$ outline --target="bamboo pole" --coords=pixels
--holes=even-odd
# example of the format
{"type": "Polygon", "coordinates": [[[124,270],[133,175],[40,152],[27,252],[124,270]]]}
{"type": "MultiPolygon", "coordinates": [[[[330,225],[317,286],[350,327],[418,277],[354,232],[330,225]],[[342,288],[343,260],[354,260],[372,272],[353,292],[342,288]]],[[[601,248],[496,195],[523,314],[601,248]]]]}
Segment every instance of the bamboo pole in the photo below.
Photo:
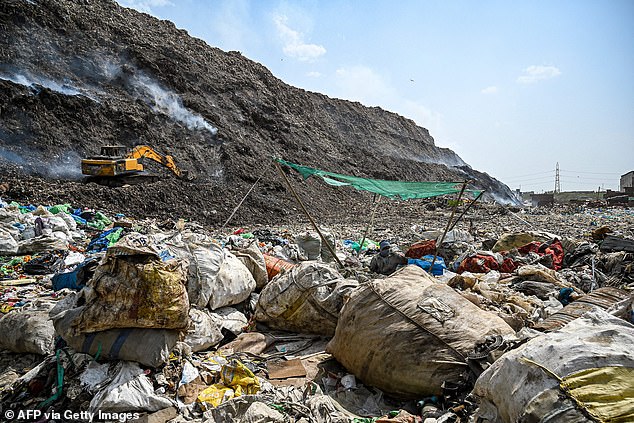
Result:
{"type": "Polygon", "coordinates": [[[219,231],[222,232],[222,231],[233,217],[237,211],[241,206],[246,199],[253,190],[257,184],[262,178],[264,176],[264,172],[254,183],[239,203],[234,209],[222,226],[219,231]]]}
{"type": "Polygon", "coordinates": [[[378,207],[379,203],[381,199],[381,196],[375,193],[373,199],[374,207],[372,211],[370,221],[364,232],[362,239],[361,239],[359,251],[357,252],[357,256],[360,256],[362,249],[363,245],[371,227],[372,227],[376,211],[378,207]],[[378,200],[377,198],[378,195],[378,200]]]}
{"type": "Polygon", "coordinates": [[[478,195],[473,201],[473,202],[468,205],[462,213],[456,220],[449,229],[450,232],[455,226],[468,211],[478,200],[484,193],[486,191],[482,190],[478,195]]]}
{"type": "Polygon", "coordinates": [[[454,207],[451,215],[448,221],[440,241],[436,246],[433,259],[428,273],[431,273],[436,260],[439,246],[442,244],[451,224],[460,200],[464,192],[469,181],[465,181],[459,194],[458,198],[454,207]]]}
{"type": "Polygon", "coordinates": [[[308,218],[315,230],[316,230],[322,241],[327,247],[329,251],[341,268],[345,267],[337,256],[333,246],[332,246],[324,236],[314,220],[304,205],[304,204],[298,195],[278,162],[276,160],[275,164],[279,172],[282,176],[292,194],[300,206],[302,210],[308,218]]]}

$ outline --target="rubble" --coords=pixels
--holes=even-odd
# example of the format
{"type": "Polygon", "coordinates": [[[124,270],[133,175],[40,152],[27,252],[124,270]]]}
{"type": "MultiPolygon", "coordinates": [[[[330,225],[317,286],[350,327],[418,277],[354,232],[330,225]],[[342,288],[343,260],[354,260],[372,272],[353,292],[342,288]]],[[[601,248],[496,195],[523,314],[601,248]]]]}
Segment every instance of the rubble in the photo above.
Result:
{"type": "MultiPolygon", "coordinates": [[[[370,233],[372,238],[386,240],[407,259],[390,277],[370,271],[370,262],[380,251],[378,242],[369,240],[359,249],[362,228],[330,223],[326,232],[345,268],[338,268],[329,252],[306,226],[227,229],[225,233],[212,232],[192,221],[161,222],[110,217],[109,212],[84,212],[81,208],[7,205],[0,210],[5,245],[18,245],[4,250],[0,262],[0,402],[4,410],[36,409],[43,411],[69,410],[67,421],[84,421],[93,413],[110,413],[134,421],[235,421],[356,422],[375,421],[466,422],[476,417],[490,422],[514,421],[553,409],[576,416],[584,410],[630,417],[632,406],[626,399],[596,406],[587,393],[581,393],[579,372],[591,370],[535,360],[549,355],[537,350],[558,342],[571,354],[577,334],[586,323],[602,333],[617,325],[624,334],[634,329],[632,259],[628,244],[633,239],[634,215],[622,209],[584,210],[579,214],[553,214],[543,221],[558,223],[561,233],[542,223],[542,216],[524,212],[522,219],[537,227],[527,232],[524,224],[514,218],[492,225],[483,219],[496,210],[486,206],[474,209],[435,250],[447,212],[437,206],[432,217],[417,219],[416,227],[381,224],[370,233]],[[534,389],[548,388],[539,407],[522,399],[530,397],[531,386],[508,387],[502,383],[520,365],[545,378],[553,370],[562,381],[551,378],[534,389]],[[436,254],[446,267],[429,275],[416,261],[436,254]],[[569,404],[547,402],[558,391],[557,382],[577,398],[569,404]],[[613,213],[611,231],[598,240],[594,228],[613,213]],[[505,393],[522,388],[526,394],[509,396],[505,393]],[[520,355],[540,365],[521,362],[520,355]]],[[[605,362],[605,372],[588,376],[629,380],[613,367],[631,372],[631,356],[624,352],[605,362]]],[[[583,342],[584,362],[592,362],[607,346],[583,342]]],[[[624,347],[614,337],[615,349],[624,347]]]]}

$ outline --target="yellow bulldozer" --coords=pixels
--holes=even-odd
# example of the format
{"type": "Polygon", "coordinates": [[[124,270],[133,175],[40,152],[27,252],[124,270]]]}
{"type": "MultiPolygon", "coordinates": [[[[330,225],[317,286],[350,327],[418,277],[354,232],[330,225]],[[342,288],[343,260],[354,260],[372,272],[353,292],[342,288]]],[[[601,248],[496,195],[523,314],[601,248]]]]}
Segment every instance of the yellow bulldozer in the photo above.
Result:
{"type": "Polygon", "coordinates": [[[182,170],[176,165],[172,156],[160,154],[152,148],[146,145],[140,145],[130,149],[126,146],[116,145],[101,146],[100,155],[86,158],[81,160],[82,174],[87,176],[86,182],[95,182],[103,185],[114,186],[119,186],[144,182],[152,182],[158,180],[158,176],[146,172],[143,163],[143,159],[149,159],[164,166],[181,179],[189,179],[187,171],[182,170]]]}

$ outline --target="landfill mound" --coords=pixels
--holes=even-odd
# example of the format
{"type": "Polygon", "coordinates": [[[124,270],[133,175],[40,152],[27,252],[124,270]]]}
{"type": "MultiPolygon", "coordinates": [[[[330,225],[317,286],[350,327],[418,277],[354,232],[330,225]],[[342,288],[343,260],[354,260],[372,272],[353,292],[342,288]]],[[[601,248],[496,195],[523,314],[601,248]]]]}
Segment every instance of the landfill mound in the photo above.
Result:
{"type": "MultiPolygon", "coordinates": [[[[49,204],[78,200],[86,207],[124,209],[132,215],[161,217],[173,214],[185,216],[201,210],[199,220],[213,225],[223,221],[255,181],[262,178],[235,217],[242,222],[293,221],[292,204],[270,159],[275,156],[299,163],[336,172],[381,179],[463,181],[469,179],[501,202],[514,202],[510,189],[495,179],[473,169],[449,149],[437,147],[428,131],[410,120],[396,114],[292,87],[274,77],[265,67],[242,56],[239,52],[225,52],[210,46],[170,23],[107,1],[42,0],[38,1],[7,0],[0,3],[0,42],[2,54],[0,69],[0,183],[8,181],[7,195],[18,200],[49,204]],[[175,158],[177,164],[196,178],[192,181],[179,181],[159,166],[149,168],[164,179],[142,187],[108,188],[80,184],[80,158],[97,154],[101,145],[146,145],[175,158]]],[[[319,216],[348,209],[367,198],[357,193],[324,192],[324,185],[307,184],[302,195],[319,216]]]]}

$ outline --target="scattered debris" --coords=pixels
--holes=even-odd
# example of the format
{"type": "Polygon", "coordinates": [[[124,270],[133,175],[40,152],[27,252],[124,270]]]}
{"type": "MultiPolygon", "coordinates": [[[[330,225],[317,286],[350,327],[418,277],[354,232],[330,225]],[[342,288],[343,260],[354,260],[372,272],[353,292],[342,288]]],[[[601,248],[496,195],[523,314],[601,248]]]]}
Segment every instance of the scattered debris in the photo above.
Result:
{"type": "MultiPolygon", "coordinates": [[[[630,402],[596,400],[581,388],[597,378],[626,382],[634,365],[625,353],[609,355],[606,349],[630,348],[623,337],[633,330],[632,222],[634,215],[615,209],[623,225],[612,224],[599,240],[591,220],[576,238],[571,230],[564,236],[547,231],[526,231],[510,224],[497,235],[481,223],[478,230],[451,229],[440,243],[442,222],[418,225],[400,235],[376,227],[372,236],[390,241],[380,244],[367,238],[360,249],[361,232],[350,233],[339,227],[324,231],[345,267],[339,267],[314,233],[303,228],[240,228],[219,236],[192,222],[137,221],[64,205],[39,207],[13,204],[0,208],[3,254],[0,258],[0,331],[0,402],[5,409],[71,410],[74,421],[83,421],[91,413],[126,413],[129,421],[180,421],[465,422],[476,416],[484,421],[515,421],[549,412],[627,418],[631,412],[630,402]],[[384,246],[404,259],[390,276],[373,272],[370,264],[384,246]],[[562,355],[577,352],[585,358],[553,361],[554,355],[543,348],[561,345],[562,355]],[[619,333],[619,340],[594,343],[596,333],[619,333]],[[527,386],[515,372],[530,372],[535,384],[527,386]],[[428,273],[418,261],[426,261],[429,271],[434,254],[441,265],[428,273]],[[593,368],[565,367],[565,363],[594,363],[593,368]],[[547,402],[563,392],[571,401],[547,402]],[[508,390],[525,393],[508,402],[508,390]],[[578,336],[590,337],[580,344],[578,336]]],[[[471,219],[490,210],[473,208],[471,219]]]]}

